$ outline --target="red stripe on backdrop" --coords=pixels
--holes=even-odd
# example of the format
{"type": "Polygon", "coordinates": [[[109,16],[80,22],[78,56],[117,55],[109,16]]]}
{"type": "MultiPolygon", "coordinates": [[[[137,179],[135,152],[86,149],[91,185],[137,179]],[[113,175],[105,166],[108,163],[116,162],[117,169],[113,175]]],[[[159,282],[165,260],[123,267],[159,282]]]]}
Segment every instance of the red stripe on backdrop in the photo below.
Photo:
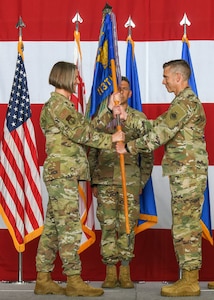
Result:
{"type": "MultiPolygon", "coordinates": [[[[136,235],[135,256],[131,263],[131,276],[134,281],[174,281],[178,279],[178,267],[174,253],[173,245],[170,230],[165,230],[149,229],[136,235]]],[[[105,267],[101,260],[100,251],[100,241],[101,231],[96,231],[96,242],[81,254],[80,255],[82,263],[82,276],[84,280],[101,281],[105,279],[105,267]]],[[[18,268],[17,257],[17,253],[12,244],[8,231],[2,229],[0,232],[0,245],[1,249],[0,254],[0,280],[17,281],[18,268]]],[[[26,250],[23,254],[23,281],[30,281],[35,280],[36,276],[35,258],[38,244],[38,239],[35,239],[26,245],[26,250]]],[[[213,257],[213,248],[207,241],[203,241],[202,245],[203,263],[202,268],[200,271],[200,281],[206,281],[213,280],[213,276],[214,260],[210,258],[213,257]]],[[[54,270],[52,276],[54,280],[61,280],[65,282],[66,278],[62,273],[62,265],[59,257],[57,257],[54,270]]]]}
{"type": "MultiPolygon", "coordinates": [[[[18,34],[14,28],[18,20],[18,16],[22,16],[23,20],[27,26],[24,30],[24,41],[62,41],[73,40],[73,25],[70,20],[79,12],[84,21],[81,25],[81,40],[89,41],[97,41],[98,39],[102,15],[102,11],[106,3],[106,0],[83,0],[73,1],[69,0],[59,1],[54,1],[4,0],[0,0],[0,41],[17,41],[18,34]]],[[[125,40],[127,36],[127,29],[124,25],[130,15],[136,25],[133,37],[135,41],[180,40],[183,34],[183,29],[179,24],[185,12],[186,12],[193,26],[188,27],[188,35],[191,40],[214,40],[214,24],[213,20],[214,8],[214,0],[176,0],[172,1],[166,0],[135,0],[133,6],[133,1],[115,0],[111,0],[109,3],[112,7],[117,19],[118,33],[119,40],[125,40]]]]}
{"type": "MultiPolygon", "coordinates": [[[[45,151],[45,139],[41,130],[39,123],[40,113],[42,106],[42,104],[31,104],[32,116],[32,120],[34,125],[36,138],[37,146],[39,157],[39,165],[42,166],[44,162],[46,156],[45,151]]],[[[214,165],[214,152],[213,131],[213,127],[214,103],[203,103],[207,118],[207,124],[205,134],[206,134],[207,148],[209,155],[209,165],[214,165]]],[[[143,110],[147,117],[151,119],[155,119],[159,115],[165,111],[166,111],[170,104],[143,104],[143,110]]],[[[3,124],[5,117],[7,106],[6,104],[0,104],[0,141],[2,137],[3,128],[3,124]]],[[[163,147],[155,151],[155,165],[160,165],[163,154],[163,147]]]]}

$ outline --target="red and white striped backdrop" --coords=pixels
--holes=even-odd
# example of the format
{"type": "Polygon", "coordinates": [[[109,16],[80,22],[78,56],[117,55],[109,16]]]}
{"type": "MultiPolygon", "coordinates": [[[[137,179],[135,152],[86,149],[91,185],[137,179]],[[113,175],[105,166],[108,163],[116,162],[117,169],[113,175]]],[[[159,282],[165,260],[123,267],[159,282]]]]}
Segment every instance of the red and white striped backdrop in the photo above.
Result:
{"type": "MultiPolygon", "coordinates": [[[[214,4],[213,0],[176,0],[172,1],[166,0],[112,0],[108,3],[112,6],[117,21],[119,56],[122,74],[125,74],[126,40],[128,32],[124,26],[130,15],[136,26],[132,31],[132,37],[135,42],[135,53],[141,89],[143,109],[149,118],[155,118],[166,109],[173,98],[173,94],[168,94],[162,83],[162,66],[165,61],[181,57],[183,27],[179,24],[185,12],[186,12],[192,26],[187,26],[187,33],[190,43],[190,50],[199,96],[204,105],[207,116],[206,138],[209,155],[209,186],[210,190],[212,223],[214,229],[214,167],[214,154],[213,127],[212,122],[214,111],[213,84],[214,58],[214,4]]],[[[48,77],[52,65],[59,60],[73,61],[74,51],[73,33],[75,26],[71,21],[78,11],[83,19],[83,23],[79,25],[81,37],[81,45],[83,60],[83,74],[86,85],[86,100],[89,96],[93,77],[93,71],[97,48],[102,15],[102,10],[107,2],[103,0],[53,1],[1,0],[0,7],[0,139],[2,135],[6,109],[9,98],[14,75],[17,52],[18,31],[16,25],[20,15],[27,27],[23,28],[24,55],[33,116],[33,120],[35,128],[41,169],[45,158],[44,147],[44,138],[39,126],[39,115],[42,105],[49,97],[52,87],[48,85],[48,77]]],[[[160,149],[155,152],[155,165],[152,176],[154,187],[159,221],[155,228],[170,228],[171,224],[170,199],[168,179],[162,177],[160,163],[163,151],[160,149]]],[[[44,208],[46,207],[47,195],[43,185],[44,208]]],[[[6,227],[0,217],[0,228],[6,227]]]]}

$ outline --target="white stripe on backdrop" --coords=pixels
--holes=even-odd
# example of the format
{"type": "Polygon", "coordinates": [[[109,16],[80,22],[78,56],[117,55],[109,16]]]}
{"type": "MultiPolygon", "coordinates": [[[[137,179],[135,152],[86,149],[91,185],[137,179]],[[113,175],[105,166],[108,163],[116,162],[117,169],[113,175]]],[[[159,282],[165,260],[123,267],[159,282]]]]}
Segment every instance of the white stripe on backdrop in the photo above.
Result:
{"type": "MultiPolygon", "coordinates": [[[[173,95],[168,94],[165,88],[162,84],[162,66],[165,61],[181,57],[182,41],[165,41],[163,42],[135,42],[135,52],[142,98],[143,103],[162,105],[160,103],[167,103],[171,102],[173,95]]],[[[43,103],[48,100],[50,93],[53,89],[48,83],[48,78],[50,70],[54,63],[60,60],[73,61],[74,43],[72,42],[24,42],[24,54],[31,104],[43,103]]],[[[199,96],[202,102],[207,103],[214,103],[213,95],[214,41],[190,41],[190,47],[191,55],[199,96]]],[[[8,104],[14,75],[17,52],[17,42],[0,42],[1,53],[0,60],[0,76],[1,80],[0,87],[0,106],[4,103],[8,104]]],[[[162,176],[162,171],[160,166],[155,166],[152,175],[159,221],[155,228],[170,228],[171,224],[170,195],[168,183],[168,179],[162,176]]],[[[93,77],[93,71],[98,42],[81,42],[82,53],[83,57],[83,73],[86,86],[86,99],[90,98],[89,97],[93,77]]],[[[209,166],[209,184],[211,203],[211,209],[212,225],[214,229],[214,205],[212,204],[214,199],[214,167],[209,166]]],[[[126,42],[119,40],[119,54],[121,69],[121,73],[125,75],[126,42]]],[[[44,184],[43,189],[44,208],[46,211],[47,195],[44,184]]],[[[5,228],[4,222],[0,218],[0,228],[5,228]]],[[[98,221],[95,228],[99,228],[98,221]]]]}
{"type": "MultiPolygon", "coordinates": [[[[171,220],[170,197],[170,192],[169,188],[168,177],[162,177],[162,166],[154,166],[152,174],[152,178],[155,197],[158,217],[158,223],[152,228],[161,229],[171,229],[171,220]]],[[[214,196],[214,167],[209,167],[209,187],[211,202],[211,211],[212,227],[214,230],[214,206],[213,202],[214,196]]],[[[42,181],[42,192],[43,200],[44,212],[46,212],[47,202],[48,198],[46,188],[42,181]]],[[[0,229],[6,228],[6,227],[0,215],[0,229]]],[[[100,229],[99,221],[96,219],[95,218],[95,229],[100,229]]],[[[96,210],[96,198],[94,198],[94,210],[96,210]]],[[[43,168],[41,166],[41,174],[43,168]]],[[[95,211],[95,217],[96,218],[96,213],[95,211]]]]}
{"type": "MultiPolygon", "coordinates": [[[[164,62],[172,59],[181,58],[182,41],[163,41],[161,42],[135,42],[135,53],[141,90],[142,100],[145,103],[164,103],[172,101],[172,95],[168,94],[162,84],[162,66],[164,62]]],[[[29,88],[31,103],[42,103],[48,100],[52,88],[48,84],[48,78],[50,70],[54,63],[60,60],[73,62],[74,42],[24,42],[24,56],[29,88]]],[[[214,45],[214,41],[190,41],[190,50],[197,86],[199,96],[202,102],[214,102],[213,95],[214,45]]],[[[14,74],[17,52],[17,42],[0,42],[1,53],[0,60],[0,76],[1,80],[0,91],[0,103],[8,103],[14,74]]],[[[93,76],[93,72],[98,42],[86,42],[82,41],[81,44],[83,60],[83,70],[86,86],[86,99],[89,98],[93,76]]],[[[119,50],[119,56],[121,68],[121,73],[125,75],[126,42],[120,40],[118,44],[119,50]]]]}

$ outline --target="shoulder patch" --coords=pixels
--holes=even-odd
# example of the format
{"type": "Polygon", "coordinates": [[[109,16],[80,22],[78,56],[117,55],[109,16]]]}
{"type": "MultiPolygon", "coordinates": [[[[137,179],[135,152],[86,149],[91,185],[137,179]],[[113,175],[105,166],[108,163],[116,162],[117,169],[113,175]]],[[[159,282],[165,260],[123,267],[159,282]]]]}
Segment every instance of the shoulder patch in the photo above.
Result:
{"type": "Polygon", "coordinates": [[[60,113],[60,117],[63,121],[63,119],[67,119],[68,116],[69,118],[70,112],[67,108],[64,108],[60,113]]]}
{"type": "Polygon", "coordinates": [[[186,111],[180,106],[176,105],[176,106],[169,110],[166,115],[166,123],[169,128],[172,129],[180,122],[181,122],[186,115],[186,111]]]}

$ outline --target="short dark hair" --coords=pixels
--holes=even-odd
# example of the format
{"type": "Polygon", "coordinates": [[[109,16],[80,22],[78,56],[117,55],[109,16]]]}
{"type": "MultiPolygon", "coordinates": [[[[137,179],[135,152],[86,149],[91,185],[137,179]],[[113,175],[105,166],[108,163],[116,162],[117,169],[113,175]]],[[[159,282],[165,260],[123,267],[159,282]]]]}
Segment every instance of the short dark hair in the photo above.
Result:
{"type": "Polygon", "coordinates": [[[130,87],[130,82],[127,77],[123,76],[121,76],[121,81],[126,81],[129,85],[130,87]]]}
{"type": "Polygon", "coordinates": [[[75,75],[75,71],[77,68],[78,67],[74,64],[69,62],[59,61],[52,67],[49,77],[49,84],[50,84],[57,88],[63,89],[69,92],[73,93],[75,92],[74,87],[75,75]]]}
{"type": "Polygon", "coordinates": [[[163,66],[164,70],[167,66],[168,67],[172,68],[175,72],[177,71],[181,72],[185,80],[189,80],[191,74],[191,70],[189,65],[185,60],[181,59],[176,59],[178,60],[172,60],[164,63],[163,66]]]}

